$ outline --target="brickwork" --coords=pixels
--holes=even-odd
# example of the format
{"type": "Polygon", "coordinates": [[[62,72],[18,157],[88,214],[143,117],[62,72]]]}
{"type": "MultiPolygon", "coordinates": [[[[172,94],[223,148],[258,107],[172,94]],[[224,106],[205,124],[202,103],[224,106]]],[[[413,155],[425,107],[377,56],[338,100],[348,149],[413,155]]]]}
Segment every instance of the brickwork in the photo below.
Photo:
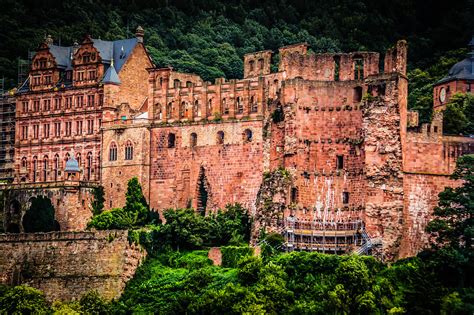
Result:
{"type": "Polygon", "coordinates": [[[0,234],[0,283],[11,285],[25,284],[42,290],[49,301],[60,300],[66,301],[79,299],[82,295],[91,290],[97,290],[101,296],[109,300],[119,297],[127,281],[133,276],[136,269],[145,256],[145,251],[134,244],[130,244],[127,238],[128,231],[99,231],[97,232],[59,232],[28,234],[0,234]]]}
{"type": "Polygon", "coordinates": [[[163,209],[173,207],[185,207],[190,205],[196,208],[198,200],[198,179],[202,173],[207,179],[208,209],[213,210],[223,208],[226,204],[238,202],[250,209],[254,208],[254,203],[263,172],[262,165],[262,120],[233,123],[194,124],[183,126],[160,127],[152,129],[151,146],[150,205],[156,209],[163,209]],[[170,148],[169,135],[174,133],[175,145],[170,148]],[[191,134],[196,134],[196,143],[192,144],[191,134]],[[247,139],[246,129],[251,132],[251,140],[247,139]],[[218,136],[223,135],[222,144],[218,136]]]}

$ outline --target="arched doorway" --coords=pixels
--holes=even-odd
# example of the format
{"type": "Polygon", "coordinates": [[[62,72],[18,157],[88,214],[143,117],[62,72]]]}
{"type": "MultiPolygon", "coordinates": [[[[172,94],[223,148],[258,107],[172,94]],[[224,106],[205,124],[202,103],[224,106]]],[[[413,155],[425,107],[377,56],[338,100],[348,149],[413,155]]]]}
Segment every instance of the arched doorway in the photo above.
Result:
{"type": "Polygon", "coordinates": [[[44,196],[39,196],[31,199],[31,205],[24,215],[22,224],[25,232],[29,233],[38,232],[44,232],[55,231],[59,230],[59,225],[55,218],[55,210],[50,199],[44,196]]]}

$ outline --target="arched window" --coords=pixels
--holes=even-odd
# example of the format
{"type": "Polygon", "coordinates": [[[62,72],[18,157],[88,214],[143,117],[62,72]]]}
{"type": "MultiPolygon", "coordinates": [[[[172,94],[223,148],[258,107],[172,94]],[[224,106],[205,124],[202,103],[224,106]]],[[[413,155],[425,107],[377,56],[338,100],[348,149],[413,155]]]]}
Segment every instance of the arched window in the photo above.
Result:
{"type": "Polygon", "coordinates": [[[262,58],[258,60],[258,64],[259,70],[263,70],[264,66],[264,58],[263,60],[262,58]]]}
{"type": "Polygon", "coordinates": [[[252,131],[249,129],[245,129],[244,133],[243,134],[244,142],[251,142],[253,137],[252,131]]]}
{"type": "Polygon", "coordinates": [[[238,96],[240,97],[237,97],[236,102],[237,108],[237,112],[238,114],[242,114],[243,112],[243,104],[242,97],[238,96]]]}
{"type": "Polygon", "coordinates": [[[192,134],[191,132],[190,139],[190,147],[193,148],[197,146],[197,134],[193,132],[192,134]]]}
{"type": "Polygon", "coordinates": [[[32,176],[33,182],[36,182],[37,178],[37,169],[38,167],[37,162],[37,158],[35,155],[33,158],[33,178],[32,176]]]}
{"type": "Polygon", "coordinates": [[[208,104],[207,111],[210,116],[211,115],[213,114],[213,108],[212,99],[210,99],[208,100],[208,104]]]}
{"type": "Polygon", "coordinates": [[[181,85],[181,83],[179,79],[175,79],[174,82],[174,88],[179,88],[181,85]]]}
{"type": "Polygon", "coordinates": [[[116,161],[117,159],[117,144],[116,146],[115,142],[112,142],[109,148],[109,161],[116,161]]]}
{"type": "Polygon", "coordinates": [[[44,156],[43,161],[43,181],[47,182],[48,168],[48,157],[46,156],[44,156]]]}
{"type": "Polygon", "coordinates": [[[256,101],[255,102],[255,97],[252,95],[250,99],[250,112],[255,113],[256,113],[258,109],[258,105],[256,101]]]}
{"type": "Polygon", "coordinates": [[[101,179],[101,175],[100,168],[101,162],[100,153],[99,153],[97,158],[97,162],[95,170],[96,176],[98,181],[102,180],[101,179]]]}
{"type": "Polygon", "coordinates": [[[229,107],[226,101],[226,98],[223,98],[222,103],[223,109],[223,113],[224,115],[228,115],[229,113],[229,107]]]}
{"type": "Polygon", "coordinates": [[[340,56],[334,56],[334,81],[339,81],[340,79],[340,56]]]}
{"type": "Polygon", "coordinates": [[[174,133],[169,133],[168,136],[168,148],[173,148],[175,147],[175,143],[176,137],[174,133]]]}
{"type": "Polygon", "coordinates": [[[59,172],[59,156],[57,153],[54,157],[54,180],[56,181],[58,180],[59,172]]]}
{"type": "Polygon", "coordinates": [[[354,88],[353,93],[353,102],[356,103],[360,103],[362,99],[362,87],[358,86],[354,88]]]}
{"type": "Polygon", "coordinates": [[[92,154],[93,153],[89,152],[87,154],[86,160],[87,158],[86,165],[86,178],[89,182],[91,180],[92,174],[92,154]]]}
{"type": "Polygon", "coordinates": [[[217,144],[224,144],[224,138],[225,136],[223,131],[218,131],[217,134],[217,144]]]}
{"type": "Polygon", "coordinates": [[[76,157],[77,163],[78,161],[78,166],[81,167],[81,154],[79,153],[77,153],[76,157]]]}
{"type": "Polygon", "coordinates": [[[192,87],[192,82],[190,81],[186,81],[186,87],[188,88],[192,87]]]}
{"type": "Polygon", "coordinates": [[[157,112],[156,117],[160,120],[162,120],[163,116],[162,118],[162,111],[161,104],[157,103],[156,105],[155,103],[156,114],[157,112]]]}
{"type": "Polygon", "coordinates": [[[24,156],[21,160],[21,167],[23,168],[27,168],[27,158],[25,157],[24,156]]]}
{"type": "Polygon", "coordinates": [[[132,160],[133,158],[133,145],[131,141],[130,140],[126,142],[125,149],[125,160],[132,160]]]}
{"type": "Polygon", "coordinates": [[[199,104],[199,101],[197,100],[195,100],[193,108],[193,111],[194,117],[199,117],[201,116],[201,112],[199,104]]]}
{"type": "Polygon", "coordinates": [[[166,115],[167,119],[171,119],[172,117],[172,113],[173,109],[172,102],[169,102],[167,105],[166,111],[166,115]]]}

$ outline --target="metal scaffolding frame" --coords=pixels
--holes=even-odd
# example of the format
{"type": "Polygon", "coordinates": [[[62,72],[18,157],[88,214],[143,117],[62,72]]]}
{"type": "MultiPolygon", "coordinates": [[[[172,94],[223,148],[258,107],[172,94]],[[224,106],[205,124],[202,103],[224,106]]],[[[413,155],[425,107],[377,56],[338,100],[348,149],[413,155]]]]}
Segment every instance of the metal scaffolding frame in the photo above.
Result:
{"type": "Polygon", "coordinates": [[[372,247],[372,243],[365,229],[365,225],[361,219],[353,219],[349,221],[335,221],[311,220],[303,221],[293,217],[287,217],[284,223],[285,247],[286,251],[292,251],[296,250],[305,251],[316,251],[326,253],[341,254],[346,253],[369,254],[372,247]]]}
{"type": "Polygon", "coordinates": [[[15,102],[15,98],[7,94],[2,94],[0,97],[0,181],[5,182],[13,182],[14,147],[15,139],[15,110],[16,106],[15,102]]]}

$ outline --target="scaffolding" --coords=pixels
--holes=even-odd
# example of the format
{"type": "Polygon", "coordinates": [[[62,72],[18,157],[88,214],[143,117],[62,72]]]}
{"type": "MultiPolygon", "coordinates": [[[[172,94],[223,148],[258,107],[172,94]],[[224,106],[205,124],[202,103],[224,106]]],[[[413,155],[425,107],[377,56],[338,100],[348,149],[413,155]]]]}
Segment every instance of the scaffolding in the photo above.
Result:
{"type": "Polygon", "coordinates": [[[285,251],[292,251],[296,250],[303,251],[316,251],[325,253],[342,254],[346,253],[369,254],[372,247],[372,243],[366,231],[363,221],[359,219],[348,221],[325,221],[321,220],[301,221],[294,217],[289,217],[285,219],[285,251]]]}
{"type": "Polygon", "coordinates": [[[7,94],[1,94],[0,97],[0,182],[13,182],[14,151],[15,135],[15,110],[16,106],[15,102],[15,98],[7,94]]]}

